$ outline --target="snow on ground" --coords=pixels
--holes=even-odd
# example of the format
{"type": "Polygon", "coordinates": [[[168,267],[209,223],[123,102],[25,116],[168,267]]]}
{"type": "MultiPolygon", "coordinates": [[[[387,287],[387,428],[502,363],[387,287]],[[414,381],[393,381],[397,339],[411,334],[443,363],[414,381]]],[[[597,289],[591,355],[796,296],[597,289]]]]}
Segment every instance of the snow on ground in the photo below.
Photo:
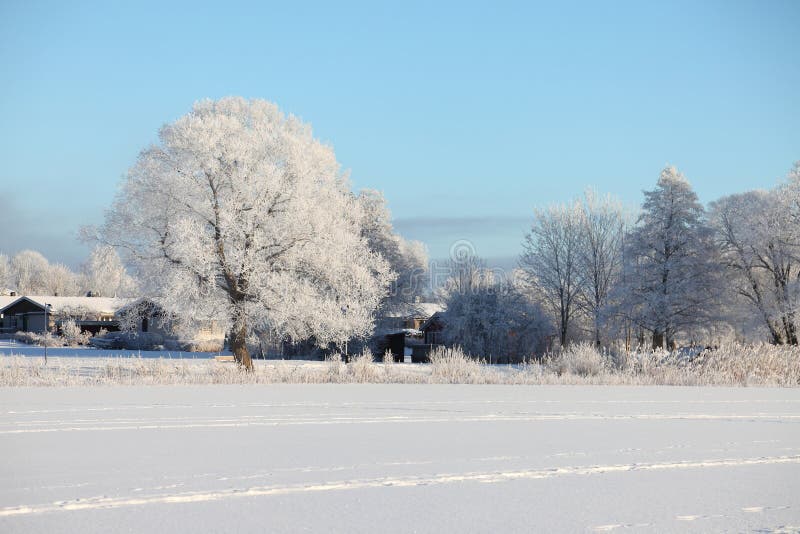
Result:
{"type": "MultiPolygon", "coordinates": [[[[163,350],[159,351],[148,351],[113,349],[109,350],[90,347],[48,347],[46,350],[48,358],[54,357],[75,358],[129,358],[133,357],[142,358],[189,359],[209,359],[221,354],[232,354],[228,351],[216,352],[194,352],[170,351],[163,350]]],[[[45,347],[30,345],[12,340],[0,340],[0,356],[19,356],[44,358],[45,352],[45,347]]]]}
{"type": "Polygon", "coordinates": [[[695,531],[789,531],[800,528],[800,395],[799,389],[540,386],[337,385],[204,386],[59,388],[0,388],[0,532],[109,531],[368,532],[695,531]]]}

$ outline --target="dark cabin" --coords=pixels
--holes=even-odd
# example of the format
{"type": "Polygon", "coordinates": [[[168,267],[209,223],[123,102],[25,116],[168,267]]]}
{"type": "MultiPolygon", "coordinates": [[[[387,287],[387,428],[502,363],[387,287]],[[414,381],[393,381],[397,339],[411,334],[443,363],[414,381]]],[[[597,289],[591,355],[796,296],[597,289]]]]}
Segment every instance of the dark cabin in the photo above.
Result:
{"type": "Polygon", "coordinates": [[[440,311],[432,315],[428,320],[424,322],[420,328],[423,334],[423,339],[425,344],[430,346],[443,344],[443,332],[445,325],[440,311]]]}
{"type": "Polygon", "coordinates": [[[2,318],[2,332],[7,333],[13,333],[18,331],[31,332],[45,332],[47,321],[47,330],[52,329],[54,321],[49,308],[45,310],[45,305],[40,304],[25,297],[22,297],[15,300],[0,310],[0,315],[2,318]]]}

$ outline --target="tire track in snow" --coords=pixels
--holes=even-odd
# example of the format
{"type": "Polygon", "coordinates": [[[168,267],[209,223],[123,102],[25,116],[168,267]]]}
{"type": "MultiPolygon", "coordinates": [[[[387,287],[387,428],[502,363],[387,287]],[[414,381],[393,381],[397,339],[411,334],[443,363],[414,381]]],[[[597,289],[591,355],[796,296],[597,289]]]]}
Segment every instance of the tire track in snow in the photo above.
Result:
{"type": "MultiPolygon", "coordinates": [[[[262,486],[221,490],[162,494],[137,497],[96,497],[51,503],[0,508],[0,517],[8,517],[70,511],[82,511],[165,504],[201,503],[243,498],[281,496],[296,494],[348,491],[364,489],[416,487],[474,482],[491,484],[519,480],[529,480],[548,479],[566,476],[586,476],[643,471],[659,471],[785,464],[800,464],[800,456],[768,457],[729,459],[712,459],[700,461],[636,464],[619,464],[600,466],[574,467],[561,467],[546,469],[442,474],[429,476],[391,477],[302,484],[262,486]]],[[[610,527],[617,525],[604,525],[610,527]]]]}
{"type": "MultiPolygon", "coordinates": [[[[258,408],[340,408],[361,407],[374,408],[379,406],[396,407],[397,402],[376,400],[375,402],[294,402],[223,404],[218,403],[197,405],[193,404],[170,404],[162,403],[141,405],[95,406],[49,409],[24,409],[10,410],[0,413],[17,415],[53,413],[98,412],[163,409],[191,409],[202,408],[225,409],[258,408]]],[[[584,400],[528,399],[501,400],[491,399],[479,399],[477,400],[445,400],[405,401],[403,406],[425,406],[474,405],[537,404],[550,405],[567,403],[571,405],[580,404],[607,405],[654,405],[659,404],[674,405],[777,404],[800,404],[800,399],[734,399],[726,400],[686,399],[674,400],[670,399],[658,400],[634,399],[584,400]]]]}
{"type": "Polygon", "coordinates": [[[0,435],[38,433],[96,431],[139,430],[214,428],[296,426],[309,425],[374,424],[417,423],[469,423],[579,421],[673,420],[732,421],[753,420],[780,422],[800,422],[800,415],[762,414],[739,415],[733,414],[655,414],[603,415],[543,414],[526,416],[485,415],[456,417],[411,417],[402,415],[379,417],[326,417],[322,418],[278,417],[243,416],[238,418],[205,420],[200,418],[194,422],[179,423],[154,419],[144,419],[139,422],[128,424],[117,423],[83,426],[74,421],[52,422],[55,427],[14,428],[21,426],[26,426],[25,422],[11,423],[12,428],[0,429],[0,435]]]}

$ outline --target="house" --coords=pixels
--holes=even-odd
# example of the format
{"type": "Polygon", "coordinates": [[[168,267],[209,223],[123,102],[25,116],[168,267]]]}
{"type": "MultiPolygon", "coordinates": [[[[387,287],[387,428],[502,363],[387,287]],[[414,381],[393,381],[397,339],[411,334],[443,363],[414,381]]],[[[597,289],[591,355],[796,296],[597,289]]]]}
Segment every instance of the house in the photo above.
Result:
{"type": "Polygon", "coordinates": [[[430,346],[444,344],[443,333],[445,326],[442,312],[437,312],[430,316],[430,318],[423,323],[420,328],[423,338],[423,343],[430,346]]]}
{"type": "Polygon", "coordinates": [[[442,311],[442,307],[439,303],[423,302],[393,304],[383,313],[377,324],[375,336],[376,340],[375,345],[378,353],[382,354],[387,350],[392,353],[395,361],[402,362],[406,356],[412,356],[416,346],[422,344],[422,333],[419,328],[433,315],[442,311]]]}
{"type": "Polygon", "coordinates": [[[197,323],[167,312],[154,300],[147,298],[140,298],[131,301],[116,311],[115,317],[124,333],[109,336],[107,340],[96,340],[93,344],[100,346],[117,346],[121,348],[137,348],[144,349],[162,346],[170,350],[197,351],[220,351],[224,346],[226,330],[215,321],[205,321],[197,323]]]}
{"type": "Polygon", "coordinates": [[[420,327],[420,341],[415,344],[412,348],[412,362],[429,362],[428,353],[435,347],[444,343],[443,332],[445,327],[445,323],[443,317],[443,311],[437,311],[428,318],[420,327]]]}
{"type": "Polygon", "coordinates": [[[41,333],[46,331],[57,332],[65,321],[72,320],[85,332],[95,334],[102,330],[112,331],[120,329],[114,314],[131,300],[120,298],[41,296],[31,295],[29,296],[18,296],[0,297],[0,332],[10,334],[20,331],[41,333]]]}
{"type": "Polygon", "coordinates": [[[398,330],[402,329],[419,330],[422,324],[430,318],[434,314],[443,310],[442,304],[428,302],[414,302],[412,303],[401,303],[392,305],[382,314],[382,318],[380,322],[380,327],[389,330],[398,330]]]}

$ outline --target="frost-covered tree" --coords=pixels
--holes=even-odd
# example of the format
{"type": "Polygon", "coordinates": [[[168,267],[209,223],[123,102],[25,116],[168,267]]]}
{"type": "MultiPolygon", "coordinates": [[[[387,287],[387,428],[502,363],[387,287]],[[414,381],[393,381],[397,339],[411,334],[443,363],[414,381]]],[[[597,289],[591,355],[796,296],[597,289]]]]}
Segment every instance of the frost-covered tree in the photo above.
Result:
{"type": "Polygon", "coordinates": [[[716,249],[711,238],[711,231],[706,222],[704,209],[685,177],[673,167],[667,167],[662,172],[654,190],[644,192],[645,198],[637,224],[626,240],[626,284],[622,292],[625,298],[625,306],[638,324],[652,333],[653,347],[674,347],[676,336],[709,319],[712,313],[715,296],[715,273],[718,269],[716,249]]]}
{"type": "Polygon", "coordinates": [[[11,265],[8,256],[4,254],[0,253],[0,291],[4,291],[11,288],[12,283],[11,280],[11,265]]]}
{"type": "Polygon", "coordinates": [[[44,274],[44,279],[42,280],[43,288],[42,293],[50,295],[67,296],[75,296],[81,294],[80,285],[78,276],[66,266],[62,264],[50,264],[44,274]]]}
{"type": "Polygon", "coordinates": [[[159,143],[144,150],[127,176],[100,232],[101,241],[126,250],[142,284],[165,310],[194,320],[217,320],[230,331],[230,345],[237,361],[247,369],[253,368],[246,340],[255,331],[272,332],[298,341],[313,337],[318,344],[338,343],[370,333],[375,309],[385,295],[391,277],[388,263],[370,248],[361,234],[361,213],[331,148],[313,138],[311,128],[293,116],[286,116],[271,102],[233,97],[196,103],[191,112],[160,130],[159,143]]]}
{"type": "Polygon", "coordinates": [[[597,347],[601,345],[601,338],[612,288],[618,280],[622,265],[622,250],[626,221],[624,210],[619,202],[609,196],[599,197],[589,189],[580,205],[580,240],[577,256],[577,272],[580,283],[578,303],[592,322],[594,340],[597,347]]]}
{"type": "Polygon", "coordinates": [[[717,241],[722,252],[722,260],[728,271],[730,281],[738,295],[747,302],[769,333],[770,340],[777,344],[797,344],[798,280],[800,273],[800,219],[796,218],[799,196],[794,196],[791,172],[788,183],[770,191],[755,191],[723,197],[712,204],[711,217],[717,241]]]}
{"type": "Polygon", "coordinates": [[[453,260],[453,276],[447,280],[442,291],[442,300],[446,308],[442,318],[445,323],[445,341],[450,345],[461,346],[466,353],[493,362],[515,362],[524,361],[544,350],[547,336],[550,330],[549,324],[540,306],[518,285],[514,283],[516,279],[506,280],[500,279],[487,269],[483,261],[474,257],[453,260]]]}
{"type": "Polygon", "coordinates": [[[416,297],[423,296],[426,288],[424,283],[428,265],[428,257],[426,247],[420,242],[407,240],[395,232],[391,220],[391,215],[384,197],[380,192],[373,190],[362,190],[357,198],[362,213],[362,234],[373,251],[381,255],[389,264],[396,276],[386,300],[386,305],[413,302],[416,297]]]}
{"type": "Polygon", "coordinates": [[[794,163],[793,167],[788,174],[785,182],[778,187],[778,192],[781,206],[785,208],[788,222],[788,230],[786,233],[787,244],[789,245],[794,256],[800,258],[800,161],[794,163]]]}
{"type": "Polygon", "coordinates": [[[117,252],[113,247],[105,245],[98,245],[91,252],[89,257],[83,266],[84,284],[86,291],[104,297],[128,297],[134,295],[136,288],[135,281],[128,274],[117,252]]]}
{"type": "Polygon", "coordinates": [[[49,262],[41,253],[31,250],[23,250],[14,255],[11,261],[11,284],[19,295],[34,294],[43,294],[47,292],[45,283],[50,266],[49,262]]]}
{"type": "Polygon", "coordinates": [[[571,322],[578,310],[578,300],[582,289],[578,269],[581,243],[582,209],[576,202],[572,204],[556,205],[535,212],[535,219],[523,243],[523,252],[519,260],[520,267],[538,289],[548,307],[555,317],[558,325],[561,347],[566,346],[571,322]]]}
{"type": "Polygon", "coordinates": [[[16,254],[9,263],[6,285],[13,289],[20,295],[44,295],[75,296],[80,293],[80,286],[78,276],[63,264],[51,264],[41,253],[31,250],[23,250],[16,254]]]}

